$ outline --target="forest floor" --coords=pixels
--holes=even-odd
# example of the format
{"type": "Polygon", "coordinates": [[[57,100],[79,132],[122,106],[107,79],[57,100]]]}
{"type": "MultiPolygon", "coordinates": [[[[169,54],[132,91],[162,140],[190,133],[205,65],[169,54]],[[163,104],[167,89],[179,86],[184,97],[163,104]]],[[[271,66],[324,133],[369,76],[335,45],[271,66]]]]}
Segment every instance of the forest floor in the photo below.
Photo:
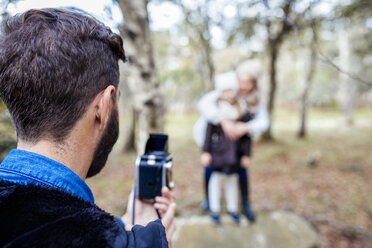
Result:
{"type": "MultiPolygon", "coordinates": [[[[345,126],[342,116],[338,111],[314,109],[310,111],[308,135],[307,139],[297,139],[296,134],[299,123],[296,110],[285,108],[276,112],[274,127],[275,140],[270,142],[256,141],[254,146],[252,163],[250,169],[252,206],[255,210],[261,212],[276,210],[292,211],[306,218],[319,233],[323,247],[371,247],[372,215],[372,109],[360,109],[355,112],[355,121],[352,127],[345,126]]],[[[199,162],[200,151],[193,141],[192,128],[198,117],[196,114],[168,114],[166,130],[170,137],[169,147],[174,159],[174,176],[178,208],[178,215],[185,216],[200,214],[199,205],[203,198],[202,177],[203,169],[199,162]]],[[[117,146],[102,173],[96,177],[88,180],[96,199],[97,205],[118,216],[124,213],[128,195],[134,182],[136,153],[132,152],[122,153],[117,146]]]]}

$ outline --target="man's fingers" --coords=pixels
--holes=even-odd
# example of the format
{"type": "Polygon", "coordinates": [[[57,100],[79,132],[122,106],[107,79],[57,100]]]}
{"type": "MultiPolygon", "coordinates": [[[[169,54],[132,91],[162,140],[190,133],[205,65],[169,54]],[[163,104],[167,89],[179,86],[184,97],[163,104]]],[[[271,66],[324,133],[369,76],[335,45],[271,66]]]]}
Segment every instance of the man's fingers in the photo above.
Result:
{"type": "Polygon", "coordinates": [[[164,197],[156,197],[155,200],[156,203],[163,204],[169,204],[170,202],[170,200],[168,198],[164,197]]]}
{"type": "Polygon", "coordinates": [[[162,213],[164,214],[167,210],[168,209],[168,205],[166,204],[162,204],[156,203],[155,202],[154,207],[162,213]]]}
{"type": "Polygon", "coordinates": [[[176,204],[174,199],[174,193],[170,191],[167,187],[163,187],[162,189],[162,193],[163,197],[156,198],[156,202],[154,205],[154,207],[161,211],[163,215],[161,220],[163,225],[165,228],[167,236],[168,241],[170,245],[171,248],[172,246],[171,239],[175,230],[174,217],[176,210],[176,204]]]}
{"type": "Polygon", "coordinates": [[[174,193],[171,191],[170,190],[168,187],[164,186],[162,189],[162,193],[163,197],[167,198],[172,201],[174,201],[175,197],[174,198],[174,193]]]}
{"type": "Polygon", "coordinates": [[[176,210],[176,203],[174,202],[172,202],[169,206],[162,219],[162,222],[165,228],[168,229],[173,222],[174,217],[176,210]]]}

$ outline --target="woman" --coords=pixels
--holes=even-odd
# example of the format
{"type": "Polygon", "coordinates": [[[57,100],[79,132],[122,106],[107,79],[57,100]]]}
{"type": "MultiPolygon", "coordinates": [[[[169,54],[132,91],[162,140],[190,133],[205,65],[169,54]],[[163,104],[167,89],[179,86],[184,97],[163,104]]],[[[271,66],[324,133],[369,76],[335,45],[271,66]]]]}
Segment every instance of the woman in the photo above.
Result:
{"type": "MultiPolygon", "coordinates": [[[[220,92],[214,91],[208,93],[199,101],[198,108],[202,117],[199,119],[194,128],[194,137],[197,143],[200,147],[204,143],[206,127],[208,122],[215,124],[221,124],[223,130],[226,136],[233,140],[237,140],[245,135],[249,135],[253,137],[257,137],[263,133],[268,128],[269,122],[268,116],[265,105],[261,100],[258,87],[258,81],[261,74],[261,63],[257,60],[247,60],[240,65],[236,70],[236,74],[239,84],[239,97],[246,102],[248,110],[253,116],[253,119],[247,122],[233,122],[227,119],[221,119],[218,113],[218,106],[215,105],[216,101],[220,96],[220,92]]],[[[241,166],[239,170],[239,182],[241,194],[241,201],[244,212],[250,222],[255,222],[255,215],[251,208],[249,197],[249,180],[247,168],[250,162],[250,158],[246,158],[241,162],[241,166]]],[[[201,206],[202,210],[207,210],[209,208],[208,197],[208,184],[212,171],[210,167],[206,166],[204,172],[206,197],[201,206]]]]}

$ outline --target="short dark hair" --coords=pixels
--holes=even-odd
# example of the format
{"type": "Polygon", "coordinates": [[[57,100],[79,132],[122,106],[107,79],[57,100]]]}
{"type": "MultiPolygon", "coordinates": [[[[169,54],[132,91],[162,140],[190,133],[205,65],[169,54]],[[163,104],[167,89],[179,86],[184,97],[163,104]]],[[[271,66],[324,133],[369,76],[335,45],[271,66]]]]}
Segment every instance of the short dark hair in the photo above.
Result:
{"type": "Polygon", "coordinates": [[[52,139],[54,141],[63,141],[78,120],[85,112],[87,107],[98,93],[111,84],[117,89],[119,81],[119,71],[118,60],[126,58],[121,37],[90,16],[70,10],[49,8],[51,9],[34,9],[7,19],[3,21],[0,39],[0,96],[8,108],[17,132],[17,137],[30,142],[36,142],[42,138],[52,139]]]}

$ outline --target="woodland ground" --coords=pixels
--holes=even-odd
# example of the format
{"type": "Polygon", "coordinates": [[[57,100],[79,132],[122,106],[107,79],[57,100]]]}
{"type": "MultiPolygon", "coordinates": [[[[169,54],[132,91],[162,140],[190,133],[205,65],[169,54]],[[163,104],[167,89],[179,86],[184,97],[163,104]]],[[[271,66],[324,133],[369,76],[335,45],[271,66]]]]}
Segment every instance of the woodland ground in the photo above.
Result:
{"type": "MultiPolygon", "coordinates": [[[[253,208],[258,211],[285,210],[294,212],[304,217],[311,222],[319,233],[324,247],[371,247],[372,214],[372,109],[360,109],[355,112],[355,122],[353,127],[346,127],[340,112],[333,110],[311,109],[307,139],[300,140],[295,136],[299,122],[297,111],[288,107],[276,112],[274,128],[275,141],[270,142],[256,141],[254,147],[254,154],[250,168],[253,208]]],[[[174,158],[174,179],[176,183],[176,192],[178,207],[178,215],[186,216],[194,214],[200,214],[199,205],[203,197],[202,182],[202,167],[199,163],[200,152],[192,137],[192,127],[198,117],[196,114],[168,114],[166,130],[170,137],[170,150],[174,158]]],[[[134,182],[136,153],[132,152],[122,153],[117,146],[109,159],[108,164],[99,176],[88,180],[99,206],[112,213],[119,216],[124,213],[128,195],[134,182]]]]}

